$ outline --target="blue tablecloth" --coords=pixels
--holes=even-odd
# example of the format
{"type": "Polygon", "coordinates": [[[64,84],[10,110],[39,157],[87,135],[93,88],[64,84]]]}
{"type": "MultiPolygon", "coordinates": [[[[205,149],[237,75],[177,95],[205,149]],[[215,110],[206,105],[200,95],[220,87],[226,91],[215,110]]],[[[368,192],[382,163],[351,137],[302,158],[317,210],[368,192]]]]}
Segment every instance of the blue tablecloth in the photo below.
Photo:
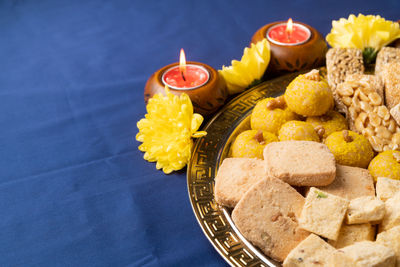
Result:
{"type": "Polygon", "coordinates": [[[145,115],[143,91],[147,78],[160,67],[177,61],[179,49],[184,47],[188,59],[206,63],[218,69],[224,64],[230,64],[230,60],[239,58],[254,32],[265,23],[291,18],[312,25],[325,35],[330,31],[332,19],[346,17],[351,13],[380,14],[388,19],[399,20],[400,2],[396,0],[386,1],[264,1],[133,1],[123,0],[53,1],[49,0],[21,1],[0,2],[0,221],[0,266],[225,266],[226,264],[208,241],[196,221],[188,197],[185,170],[168,175],[155,169],[155,164],[144,161],[134,138],[137,132],[136,122],[145,115]]]}

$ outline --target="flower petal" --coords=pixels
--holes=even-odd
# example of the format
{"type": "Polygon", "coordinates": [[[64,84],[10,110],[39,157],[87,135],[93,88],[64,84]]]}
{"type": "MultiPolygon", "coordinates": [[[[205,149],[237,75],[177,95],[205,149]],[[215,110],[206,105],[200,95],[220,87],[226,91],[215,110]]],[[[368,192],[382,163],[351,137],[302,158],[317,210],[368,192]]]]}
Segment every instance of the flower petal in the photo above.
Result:
{"type": "Polygon", "coordinates": [[[262,77],[269,63],[270,57],[270,48],[268,40],[264,39],[256,44],[251,44],[251,48],[245,47],[243,55],[240,61],[232,60],[230,67],[223,66],[219,73],[221,77],[225,80],[229,94],[233,94],[241,92],[251,84],[254,80],[258,80],[262,77]]]}

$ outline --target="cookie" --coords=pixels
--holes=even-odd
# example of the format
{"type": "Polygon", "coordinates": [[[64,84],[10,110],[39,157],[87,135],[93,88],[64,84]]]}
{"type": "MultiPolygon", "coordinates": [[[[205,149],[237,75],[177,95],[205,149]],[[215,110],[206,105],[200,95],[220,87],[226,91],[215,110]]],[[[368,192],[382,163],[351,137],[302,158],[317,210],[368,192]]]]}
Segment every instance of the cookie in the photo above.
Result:
{"type": "Polygon", "coordinates": [[[340,197],[345,198],[349,200],[360,197],[365,196],[375,196],[375,191],[372,177],[366,169],[341,165],[336,165],[336,178],[330,185],[326,186],[321,186],[317,188],[321,190],[340,197]]]}
{"type": "Polygon", "coordinates": [[[326,266],[327,260],[330,256],[335,250],[332,246],[327,243],[322,239],[316,235],[310,234],[307,238],[300,243],[296,248],[291,251],[283,263],[283,267],[303,267],[315,266],[319,267],[322,266],[326,266]]]}
{"type": "Polygon", "coordinates": [[[266,168],[272,177],[278,178],[294,186],[322,186],[330,184],[335,179],[336,171],[335,160],[333,155],[329,150],[326,145],[320,143],[309,141],[283,141],[268,144],[264,150],[264,159],[266,168]]]}
{"type": "Polygon", "coordinates": [[[272,178],[268,178],[259,182],[249,189],[236,206],[232,213],[232,219],[236,226],[244,237],[262,250],[265,254],[278,261],[282,262],[293,248],[296,246],[310,234],[307,231],[300,229],[297,220],[297,216],[299,216],[305,199],[294,189],[288,184],[278,179],[272,178]]]}
{"type": "Polygon", "coordinates": [[[253,158],[225,158],[219,168],[215,180],[215,199],[218,204],[229,207],[234,207],[249,188],[257,182],[267,177],[267,173],[264,167],[264,164],[262,160],[253,158]]]}
{"type": "MultiPolygon", "coordinates": [[[[340,249],[338,252],[345,254],[345,256],[350,258],[352,261],[350,265],[342,265],[336,264],[331,266],[363,266],[386,267],[395,267],[396,261],[396,256],[394,251],[390,248],[384,246],[375,242],[367,241],[362,241],[346,247],[340,249]]],[[[334,253],[333,256],[339,256],[339,253],[334,253]]]]}
{"type": "Polygon", "coordinates": [[[339,235],[336,241],[332,240],[327,241],[329,244],[338,249],[351,245],[357,242],[366,241],[374,241],[375,235],[375,227],[368,223],[360,224],[349,225],[343,224],[339,232],[339,235]]]}

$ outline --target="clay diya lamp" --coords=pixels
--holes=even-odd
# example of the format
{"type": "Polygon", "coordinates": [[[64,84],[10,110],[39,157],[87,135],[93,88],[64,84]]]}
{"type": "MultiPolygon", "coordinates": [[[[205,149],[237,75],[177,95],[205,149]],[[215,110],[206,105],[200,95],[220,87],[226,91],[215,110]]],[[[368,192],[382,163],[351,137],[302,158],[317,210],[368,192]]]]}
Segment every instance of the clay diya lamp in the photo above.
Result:
{"type": "Polygon", "coordinates": [[[327,45],[322,35],[314,28],[306,24],[299,22],[293,22],[291,18],[286,22],[276,22],[268,24],[260,28],[252,37],[252,43],[256,43],[266,37],[270,43],[271,55],[270,62],[266,72],[270,76],[274,76],[289,72],[299,71],[319,67],[325,64],[325,55],[327,51],[327,45]]]}
{"type": "Polygon", "coordinates": [[[218,72],[210,66],[202,63],[190,61],[186,63],[185,55],[183,49],[181,49],[180,58],[180,62],[171,64],[164,67],[155,72],[148,80],[145,86],[144,97],[146,103],[155,94],[160,93],[165,94],[165,84],[169,87],[171,93],[178,95],[185,93],[189,96],[192,102],[195,112],[204,115],[208,115],[214,113],[219,107],[223,105],[226,99],[227,95],[226,89],[223,82],[219,77],[218,72]]]}

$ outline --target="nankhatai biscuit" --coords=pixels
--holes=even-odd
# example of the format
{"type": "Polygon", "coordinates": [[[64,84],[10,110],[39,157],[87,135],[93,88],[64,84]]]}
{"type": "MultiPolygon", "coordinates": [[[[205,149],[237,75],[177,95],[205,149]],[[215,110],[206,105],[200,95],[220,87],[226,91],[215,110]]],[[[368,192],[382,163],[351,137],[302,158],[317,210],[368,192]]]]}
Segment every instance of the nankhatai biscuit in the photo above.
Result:
{"type": "Polygon", "coordinates": [[[319,186],[318,189],[326,192],[349,200],[360,197],[365,196],[375,196],[374,182],[372,177],[366,169],[341,165],[337,164],[336,167],[336,178],[330,185],[326,186],[319,186]]]}
{"type": "Polygon", "coordinates": [[[329,244],[338,249],[351,245],[357,242],[366,241],[374,241],[375,235],[375,227],[368,223],[359,224],[349,225],[344,224],[341,226],[337,240],[328,240],[329,244]]]}
{"type": "Polygon", "coordinates": [[[262,160],[254,158],[225,158],[218,170],[215,180],[215,199],[218,204],[229,207],[234,207],[245,193],[252,185],[268,176],[262,160]]]}
{"type": "Polygon", "coordinates": [[[299,216],[304,203],[304,198],[293,188],[288,184],[276,178],[269,178],[260,181],[249,189],[236,206],[232,213],[232,219],[236,226],[244,237],[262,250],[267,255],[274,259],[282,262],[293,248],[294,248],[310,234],[299,227],[297,217],[299,216]]]}
{"type": "Polygon", "coordinates": [[[266,168],[271,176],[282,180],[294,186],[321,186],[330,184],[335,178],[336,172],[336,168],[334,156],[329,150],[326,145],[320,143],[309,141],[282,141],[280,142],[274,142],[267,145],[264,150],[264,160],[266,168]]]}

